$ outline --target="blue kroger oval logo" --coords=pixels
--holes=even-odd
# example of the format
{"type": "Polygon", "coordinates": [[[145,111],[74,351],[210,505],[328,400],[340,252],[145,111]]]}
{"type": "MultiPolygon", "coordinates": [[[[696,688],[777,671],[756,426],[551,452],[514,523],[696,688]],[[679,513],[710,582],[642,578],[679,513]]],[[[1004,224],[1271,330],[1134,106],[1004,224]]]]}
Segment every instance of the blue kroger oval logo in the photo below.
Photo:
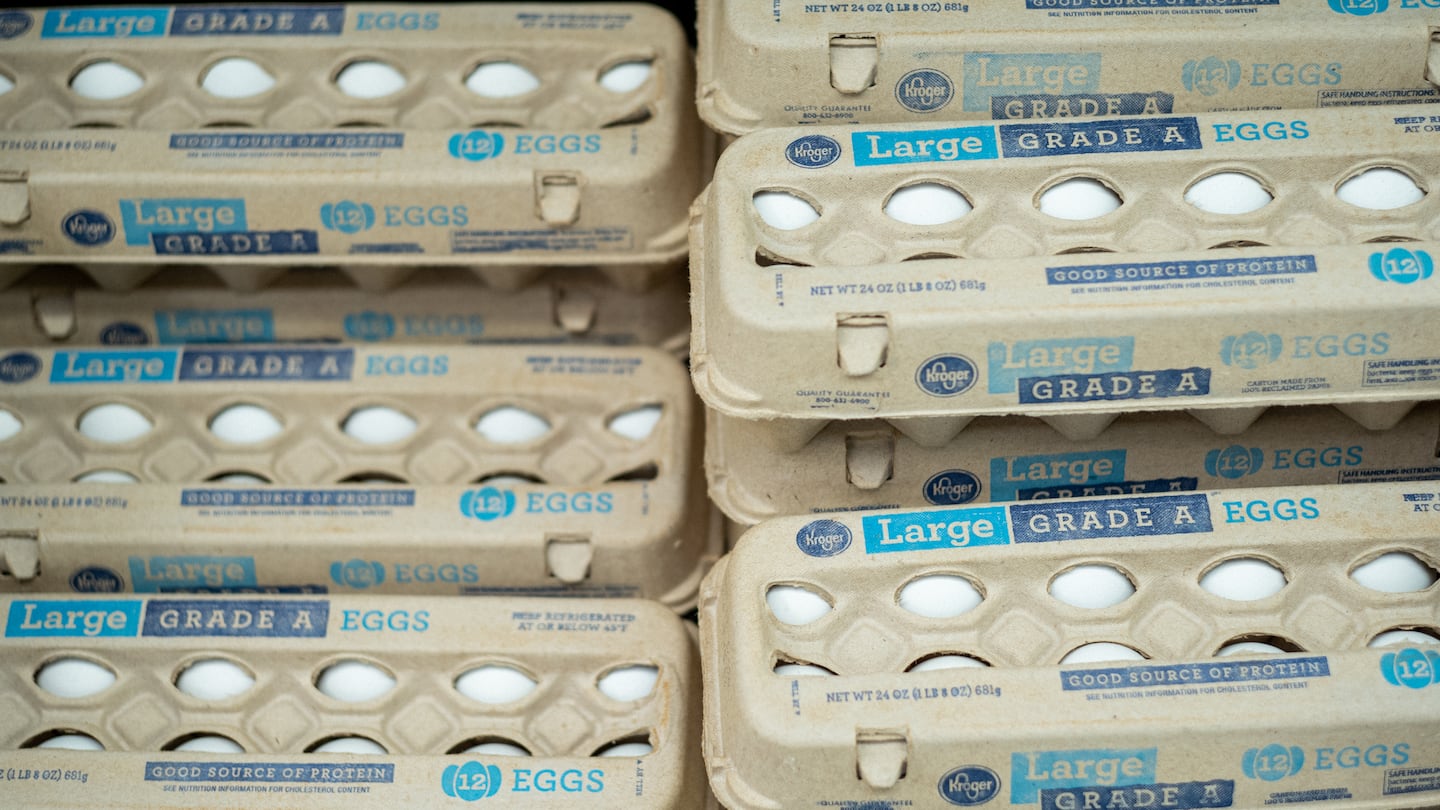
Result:
{"type": "Polygon", "coordinates": [[[383,583],[385,578],[385,569],[382,563],[357,559],[352,559],[344,562],[332,562],[330,569],[330,574],[332,579],[336,584],[355,589],[366,589],[383,583]]]}
{"type": "Polygon", "coordinates": [[[827,519],[811,521],[796,533],[796,546],[809,557],[832,557],[845,551],[851,545],[852,535],[850,529],[838,521],[827,519]]]}
{"type": "Polygon", "coordinates": [[[1333,12],[1354,16],[1368,16],[1385,12],[1388,7],[1388,0],[1329,0],[1329,6],[1333,12]]]}
{"type": "Polygon", "coordinates": [[[1252,748],[1246,751],[1242,758],[1242,770],[1247,777],[1266,781],[1277,781],[1300,772],[1304,765],[1305,757],[1303,749],[1297,746],[1288,747],[1273,743],[1258,749],[1252,748]]]}
{"type": "Polygon", "coordinates": [[[149,336],[143,328],[136,324],[128,322],[116,322],[106,326],[101,332],[99,338],[101,345],[144,345],[150,342],[149,336]]]}
{"type": "Polygon", "coordinates": [[[1222,449],[1211,450],[1206,455],[1204,464],[1208,474],[1227,479],[1238,479],[1259,471],[1263,466],[1264,453],[1258,446],[1249,448],[1239,445],[1231,445],[1222,449]]]}
{"type": "Polygon", "coordinates": [[[0,12],[0,39],[11,39],[24,34],[32,27],[33,19],[28,13],[16,11],[0,12]]]}
{"type": "Polygon", "coordinates": [[[1211,96],[1223,91],[1237,87],[1241,78],[1241,67],[1237,60],[1222,60],[1214,56],[1210,56],[1198,61],[1192,60],[1185,63],[1182,70],[1182,82],[1186,90],[1200,93],[1206,96],[1211,96]]]}
{"type": "Polygon", "coordinates": [[[815,134],[802,137],[791,142],[785,149],[785,155],[788,161],[801,168],[816,169],[828,166],[837,161],[841,155],[841,145],[834,139],[824,135],[815,134]]]}
{"type": "Polygon", "coordinates": [[[77,570],[69,579],[69,585],[73,591],[81,593],[119,593],[123,588],[123,581],[119,574],[108,568],[93,566],[77,570]]]}
{"type": "Polygon", "coordinates": [[[488,486],[481,489],[467,491],[461,496],[459,506],[463,515],[484,521],[489,521],[508,516],[515,510],[516,498],[513,492],[488,486]]]}
{"type": "Polygon", "coordinates": [[[500,770],[496,765],[486,765],[476,761],[468,761],[462,764],[448,766],[444,769],[441,779],[442,791],[448,796],[469,802],[491,797],[497,794],[501,787],[502,781],[500,770]]]}
{"type": "Polygon", "coordinates": [[[7,383],[19,383],[31,379],[40,371],[42,364],[38,356],[28,352],[15,352],[0,358],[0,382],[7,383]]]}
{"type": "Polygon", "coordinates": [[[1253,331],[1237,336],[1228,336],[1223,339],[1220,354],[1222,360],[1225,364],[1247,369],[1253,369],[1267,365],[1280,357],[1283,349],[1283,340],[1277,333],[1264,334],[1253,331]]]}
{"type": "Polygon", "coordinates": [[[500,133],[491,133],[481,130],[474,130],[469,132],[455,134],[448,140],[448,152],[453,157],[476,162],[500,155],[503,151],[504,139],[500,133]]]}
{"type": "Polygon", "coordinates": [[[343,328],[347,337],[357,340],[372,341],[379,341],[391,338],[395,333],[395,319],[389,314],[366,311],[347,314],[343,320],[343,328]]]}
{"type": "Polygon", "coordinates": [[[954,97],[954,84],[946,74],[934,69],[923,68],[911,71],[900,78],[895,87],[895,96],[901,105],[914,112],[927,113],[936,111],[946,106],[954,97]]]}
{"type": "Polygon", "coordinates": [[[1373,253],[1369,258],[1369,265],[1372,275],[1379,280],[1407,284],[1427,279],[1433,274],[1434,264],[1432,257],[1424,250],[1412,250],[1396,247],[1381,253],[1373,253]]]}
{"type": "Polygon", "coordinates": [[[82,209],[70,213],[61,223],[63,233],[74,242],[84,246],[95,246],[109,243],[115,236],[115,225],[104,213],[88,209],[82,209]]]}
{"type": "Polygon", "coordinates": [[[375,209],[367,203],[359,203],[349,200],[344,200],[339,202],[323,204],[320,210],[321,223],[325,228],[348,234],[352,234],[369,229],[374,226],[376,219],[375,209]]]}
{"type": "Polygon", "coordinates": [[[977,498],[981,490],[981,481],[972,473],[961,468],[939,472],[924,483],[923,494],[928,502],[938,505],[956,505],[970,502],[977,498]]]}
{"type": "Polygon", "coordinates": [[[962,394],[973,386],[977,377],[977,367],[968,357],[956,354],[941,354],[930,358],[923,362],[916,372],[916,382],[923,391],[938,397],[947,397],[962,394]]]}
{"type": "Polygon", "coordinates": [[[942,776],[937,786],[941,797],[951,804],[963,806],[973,806],[983,804],[990,801],[998,795],[1000,788],[1000,779],[994,771],[980,765],[969,765],[955,768],[942,776]]]}

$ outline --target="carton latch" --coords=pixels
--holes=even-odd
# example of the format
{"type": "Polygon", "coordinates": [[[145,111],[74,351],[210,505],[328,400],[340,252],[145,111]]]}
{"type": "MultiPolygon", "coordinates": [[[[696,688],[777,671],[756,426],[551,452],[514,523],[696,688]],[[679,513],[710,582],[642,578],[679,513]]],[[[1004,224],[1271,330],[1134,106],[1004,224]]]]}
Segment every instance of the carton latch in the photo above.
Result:
{"type": "Polygon", "coordinates": [[[37,295],[32,301],[32,315],[35,323],[46,336],[53,340],[62,340],[73,335],[77,329],[77,319],[73,297],[67,294],[48,293],[37,295]]]}
{"type": "Polygon", "coordinates": [[[7,531],[0,534],[0,574],[9,575],[22,583],[34,579],[38,576],[40,567],[39,536],[38,531],[7,531]]]}
{"type": "Polygon", "coordinates": [[[587,333],[593,326],[597,315],[598,303],[594,294],[587,290],[575,288],[555,287],[553,300],[554,312],[554,322],[565,332],[573,335],[587,333]]]}
{"type": "Polygon", "coordinates": [[[843,94],[858,94],[875,85],[878,60],[878,48],[877,37],[872,34],[839,34],[830,36],[829,45],[830,67],[830,81],[833,88],[843,94]]]}
{"type": "Polygon", "coordinates": [[[578,584],[588,577],[593,555],[593,547],[588,537],[553,537],[547,539],[546,554],[548,573],[566,584],[578,584]]]}
{"type": "Polygon", "coordinates": [[[904,731],[890,730],[874,730],[856,729],[856,773],[858,778],[874,789],[889,790],[905,777],[908,766],[908,738],[904,731]]]}
{"type": "Polygon", "coordinates": [[[1435,86],[1440,87],[1440,29],[1431,28],[1424,77],[1428,82],[1435,86]]]}
{"type": "Polygon", "coordinates": [[[848,376],[861,377],[874,373],[887,362],[890,334],[887,315],[880,314],[851,314],[837,316],[837,360],[840,367],[848,376]]]}
{"type": "Polygon", "coordinates": [[[28,180],[28,172],[12,170],[8,171],[0,171],[0,225],[18,225],[26,221],[30,215],[28,180]]]}
{"type": "Polygon", "coordinates": [[[846,473],[848,482],[861,490],[876,490],[893,477],[894,463],[894,435],[888,434],[859,434],[846,436],[846,473]]]}
{"type": "Polygon", "coordinates": [[[576,173],[536,172],[535,179],[536,209],[539,216],[545,223],[553,227],[565,227],[573,224],[579,219],[580,199],[580,176],[576,173]]]}

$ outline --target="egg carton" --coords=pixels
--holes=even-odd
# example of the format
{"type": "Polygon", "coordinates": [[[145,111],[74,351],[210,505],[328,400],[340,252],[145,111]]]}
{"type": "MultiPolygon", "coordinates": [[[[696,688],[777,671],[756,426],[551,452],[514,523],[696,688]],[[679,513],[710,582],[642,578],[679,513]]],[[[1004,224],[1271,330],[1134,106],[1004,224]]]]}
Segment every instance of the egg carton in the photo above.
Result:
{"type": "Polygon", "coordinates": [[[1185,414],[1159,412],[1124,414],[1099,438],[1068,442],[1039,420],[1027,417],[981,417],[948,443],[926,446],[881,420],[833,422],[799,450],[774,446],[765,424],[707,412],[706,470],[712,500],[733,520],[749,526],[777,516],[864,509],[919,508],[977,503],[1268,486],[1365,483],[1379,481],[1440,480],[1440,403],[1423,403],[1386,431],[1368,431],[1329,406],[1274,408],[1237,436],[1222,436],[1185,414]]]}
{"type": "Polygon", "coordinates": [[[684,33],[667,11],[641,4],[495,4],[450,5],[218,6],[9,11],[1,22],[11,36],[0,50],[0,71],[10,88],[0,95],[0,238],[7,265],[66,257],[117,261],[115,285],[126,284],[137,263],[206,263],[233,270],[256,264],[348,261],[367,268],[378,279],[418,263],[495,268],[674,265],[685,257],[685,209],[703,184],[713,144],[693,113],[693,67],[684,33]],[[209,88],[217,69],[249,64],[246,75],[226,78],[219,96],[209,88]],[[269,21],[269,31],[242,31],[269,21]]]}
{"type": "Polygon", "coordinates": [[[0,598],[7,618],[1,679],[6,713],[0,723],[0,772],[7,773],[7,802],[28,807],[347,807],[437,806],[494,797],[506,807],[700,807],[706,794],[699,747],[699,666],[693,638],[679,618],[654,603],[636,600],[560,600],[363,597],[76,597],[0,598]]]}
{"type": "Polygon", "coordinates": [[[704,582],[700,613],[705,712],[705,756],[713,791],[730,808],[981,805],[1069,810],[1087,807],[1251,807],[1320,799],[1341,808],[1428,808],[1440,800],[1440,746],[1436,745],[1440,602],[1436,597],[1435,483],[1232,490],[796,517],[766,522],[748,532],[704,582]]]}
{"type": "Polygon", "coordinates": [[[652,289],[637,293],[618,287],[597,271],[548,271],[534,283],[512,290],[489,287],[457,270],[423,268],[398,288],[382,293],[356,288],[339,269],[290,271],[261,291],[246,293],[231,290],[216,281],[175,269],[163,270],[139,289],[122,294],[100,289],[78,273],[49,268],[31,276],[35,281],[0,293],[0,345],[107,345],[345,341],[397,344],[587,343],[612,346],[653,345],[683,357],[689,345],[688,285],[682,273],[670,273],[652,289]]]}
{"type": "Polygon", "coordinates": [[[797,447],[832,419],[884,418],[928,444],[944,444],[973,415],[1040,415],[1072,438],[1095,437],[1119,410],[1188,409],[1223,432],[1238,432],[1270,404],[1338,403],[1372,430],[1392,425],[1416,400],[1440,396],[1440,350],[1429,327],[1440,294],[1432,280],[1440,200],[1426,190],[1440,169],[1440,154],[1401,108],[957,125],[946,129],[813,127],[769,131],[742,138],[724,154],[692,224],[692,372],[705,404],[732,417],[768,420],[797,447]],[[1219,214],[1186,202],[1197,195],[1211,208],[1245,203],[1250,213],[1219,214]],[[929,155],[914,162],[891,156],[905,144],[929,155]],[[952,217],[946,224],[912,225],[895,218],[952,217]],[[1085,221],[1059,218],[1102,211],[1102,200],[1117,207],[1085,221]],[[1216,195],[1209,180],[1233,184],[1216,195]]]}
{"type": "Polygon", "coordinates": [[[712,128],[734,134],[797,124],[921,123],[931,119],[1006,119],[1262,109],[1436,103],[1440,56],[1432,42],[1433,8],[1408,0],[1344,0],[1290,6],[1268,0],[1209,2],[1202,0],[1031,0],[1004,6],[966,0],[931,2],[783,2],[756,8],[734,0],[703,0],[697,5],[699,113],[712,128]]]}
{"type": "Polygon", "coordinates": [[[525,347],[187,346],[180,348],[16,350],[0,358],[0,367],[11,381],[0,416],[6,437],[0,444],[0,533],[8,560],[0,590],[325,590],[338,587],[412,593],[522,593],[651,597],[683,611],[693,606],[700,576],[723,547],[723,535],[706,499],[698,461],[701,432],[681,364],[659,350],[545,346],[525,347]]]}

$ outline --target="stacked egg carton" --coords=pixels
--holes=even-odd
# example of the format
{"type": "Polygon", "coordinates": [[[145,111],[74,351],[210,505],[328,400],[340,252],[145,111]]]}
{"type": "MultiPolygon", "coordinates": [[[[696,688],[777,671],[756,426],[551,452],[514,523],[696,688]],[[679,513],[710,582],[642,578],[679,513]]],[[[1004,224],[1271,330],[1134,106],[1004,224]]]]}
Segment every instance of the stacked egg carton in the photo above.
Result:
{"type": "Polygon", "coordinates": [[[1258,3],[1026,2],[1023,7],[957,3],[777,4],[767,11],[715,0],[700,6],[699,105],[707,124],[732,137],[692,218],[692,378],[707,407],[706,467],[712,497],[731,519],[732,552],[704,583],[700,607],[706,687],[706,759],[716,793],[728,807],[989,805],[1053,808],[1246,806],[1324,800],[1354,807],[1427,807],[1440,792],[1440,756],[1426,702],[1440,637],[1434,593],[1439,550],[1421,518],[1435,497],[1436,480],[1440,349],[1433,332],[1437,154],[1424,134],[1437,93],[1429,12],[1342,1],[1303,9],[1258,3]],[[1376,701],[1379,715],[1320,709],[1376,701]]]}
{"type": "Polygon", "coordinates": [[[709,801],[699,770],[693,639],[680,622],[723,538],[699,473],[700,426],[682,364],[688,338],[685,211],[707,174],[710,142],[694,116],[692,58],[675,20],[653,6],[533,5],[221,6],[0,11],[0,314],[0,377],[8,393],[0,410],[0,590],[7,591],[7,695],[17,710],[6,732],[6,768],[26,806],[194,806],[197,791],[260,806],[500,799],[512,806],[698,807],[709,801]],[[180,695],[190,662],[236,660],[257,685],[245,695],[180,695]],[[476,654],[538,687],[533,697],[472,695],[476,654]],[[314,627],[287,635],[275,622],[303,612],[314,627]],[[150,594],[131,598],[72,597],[65,591],[150,594]],[[544,761],[513,767],[497,757],[530,754],[544,761]],[[107,757],[50,750],[100,745],[107,757]],[[99,672],[115,684],[77,695],[99,672]]]}

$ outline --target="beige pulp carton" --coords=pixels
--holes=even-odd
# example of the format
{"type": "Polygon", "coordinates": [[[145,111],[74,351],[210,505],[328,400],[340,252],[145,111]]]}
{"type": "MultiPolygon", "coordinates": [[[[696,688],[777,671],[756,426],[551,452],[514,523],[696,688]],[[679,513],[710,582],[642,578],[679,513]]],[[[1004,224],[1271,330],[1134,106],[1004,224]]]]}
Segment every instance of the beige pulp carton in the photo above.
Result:
{"type": "Polygon", "coordinates": [[[1217,491],[842,514],[773,520],[751,530],[704,582],[700,615],[705,711],[705,756],[713,791],[732,810],[824,805],[837,807],[1208,808],[1316,802],[1339,808],[1416,808],[1440,804],[1440,606],[1434,581],[1440,555],[1433,524],[1440,490],[1434,482],[1217,491]],[[1108,570],[1126,584],[1102,603],[1066,587],[1079,570],[1108,570]],[[1059,664],[1073,649],[1108,641],[1110,654],[1059,664]],[[1224,646],[1266,643],[1272,654],[1215,655],[1224,646]],[[969,600],[928,598],[947,591],[969,600]],[[780,600],[807,591],[806,602],[780,600]]]}
{"type": "Polygon", "coordinates": [[[417,264],[439,264],[500,271],[598,265],[641,286],[684,261],[685,210],[705,181],[710,142],[693,111],[693,66],[684,33],[668,12],[645,4],[497,4],[228,6],[11,10],[0,19],[0,70],[11,89],[0,95],[0,236],[5,262],[0,275],[15,276],[28,263],[63,259],[90,265],[113,286],[133,285],[155,263],[213,265],[243,279],[267,264],[351,263],[367,271],[376,286],[392,284],[417,264]]]}
{"type": "Polygon", "coordinates": [[[177,268],[163,269],[139,288],[121,293],[101,289],[80,274],[48,266],[31,274],[26,281],[0,293],[0,345],[109,345],[342,341],[413,344],[587,343],[614,346],[643,345],[659,347],[683,357],[689,341],[688,283],[683,273],[667,274],[648,290],[623,289],[595,270],[552,270],[515,290],[484,285],[459,268],[423,268],[398,287],[382,292],[361,289],[337,269],[293,270],[257,292],[239,292],[211,278],[177,268]]]}
{"type": "Polygon", "coordinates": [[[707,405],[731,417],[769,421],[796,448],[831,420],[883,418],[924,444],[942,445],[973,416],[1017,413],[1040,416],[1071,437],[1096,436],[1117,411],[1188,409],[1225,433],[1241,430],[1269,404],[1337,403],[1368,428],[1391,426],[1416,400],[1440,396],[1440,349],[1432,325],[1440,293],[1434,271],[1438,195],[1426,192],[1440,168],[1427,117],[1408,107],[964,124],[937,127],[797,128],[748,135],[724,153],[692,225],[692,378],[707,405]],[[1220,175],[1249,189],[1249,213],[1215,213],[1186,202],[1199,182],[1220,175]],[[918,226],[893,219],[895,198],[910,189],[946,199],[951,222],[918,226]],[[1401,196],[1351,193],[1382,177],[1397,183],[1401,196]],[[756,197],[786,204],[772,225],[757,207],[756,197]],[[1085,221],[1041,213],[1053,191],[1057,213],[1076,216],[1083,196],[1085,221]],[[1386,211],[1360,206],[1401,203],[1386,211]]]}
{"type": "Polygon", "coordinates": [[[761,5],[733,0],[701,0],[698,9],[698,106],[708,125],[730,135],[795,124],[925,123],[932,120],[1082,117],[1231,110],[1436,103],[1440,68],[1431,35],[1436,24],[1435,7],[1423,0],[1349,0],[1288,4],[1265,0],[1034,0],[1002,4],[962,0],[858,2],[779,0],[761,5]]]}
{"type": "Polygon", "coordinates": [[[0,598],[5,623],[0,763],[7,805],[26,808],[287,807],[450,807],[490,798],[485,806],[530,807],[696,808],[707,796],[699,752],[699,667],[693,638],[679,618],[655,604],[637,600],[560,600],[367,597],[70,597],[0,598]],[[217,668],[217,661],[241,671],[236,694],[217,694],[195,665],[217,668]],[[314,750],[339,737],[361,737],[385,751],[369,755],[314,750]],[[60,734],[83,735],[104,746],[104,752],[37,747],[60,734]],[[201,736],[226,738],[238,752],[197,753],[178,747],[201,736]],[[339,670],[357,666],[379,673],[368,691],[345,687],[339,670]],[[505,674],[518,684],[501,696],[477,679],[476,672],[505,674]],[[616,742],[648,744],[649,754],[596,756],[616,742]],[[67,678],[53,667],[67,659],[101,677],[67,678]],[[625,685],[608,677],[631,667],[654,680],[625,685]],[[507,743],[515,755],[470,751],[475,745],[507,743]]]}
{"type": "Polygon", "coordinates": [[[0,400],[0,537],[6,559],[0,589],[105,591],[370,589],[378,592],[627,596],[655,599],[683,611],[693,605],[700,577],[723,546],[723,532],[706,499],[699,463],[700,428],[681,364],[659,350],[582,347],[380,347],[314,344],[22,350],[0,356],[5,385],[0,400]]]}
{"type": "Polygon", "coordinates": [[[1380,481],[1439,480],[1440,403],[1423,403],[1387,431],[1367,431],[1328,405],[1271,409],[1241,434],[1223,437],[1182,412],[1122,414],[1099,438],[1068,441],[1038,420],[1026,417],[981,417],[947,444],[926,447],[880,420],[834,422],[798,451],[775,446],[765,424],[707,412],[706,468],[711,497],[730,519],[749,525],[778,516],[863,509],[924,508],[974,503],[1309,484],[1348,484],[1380,481]]]}

